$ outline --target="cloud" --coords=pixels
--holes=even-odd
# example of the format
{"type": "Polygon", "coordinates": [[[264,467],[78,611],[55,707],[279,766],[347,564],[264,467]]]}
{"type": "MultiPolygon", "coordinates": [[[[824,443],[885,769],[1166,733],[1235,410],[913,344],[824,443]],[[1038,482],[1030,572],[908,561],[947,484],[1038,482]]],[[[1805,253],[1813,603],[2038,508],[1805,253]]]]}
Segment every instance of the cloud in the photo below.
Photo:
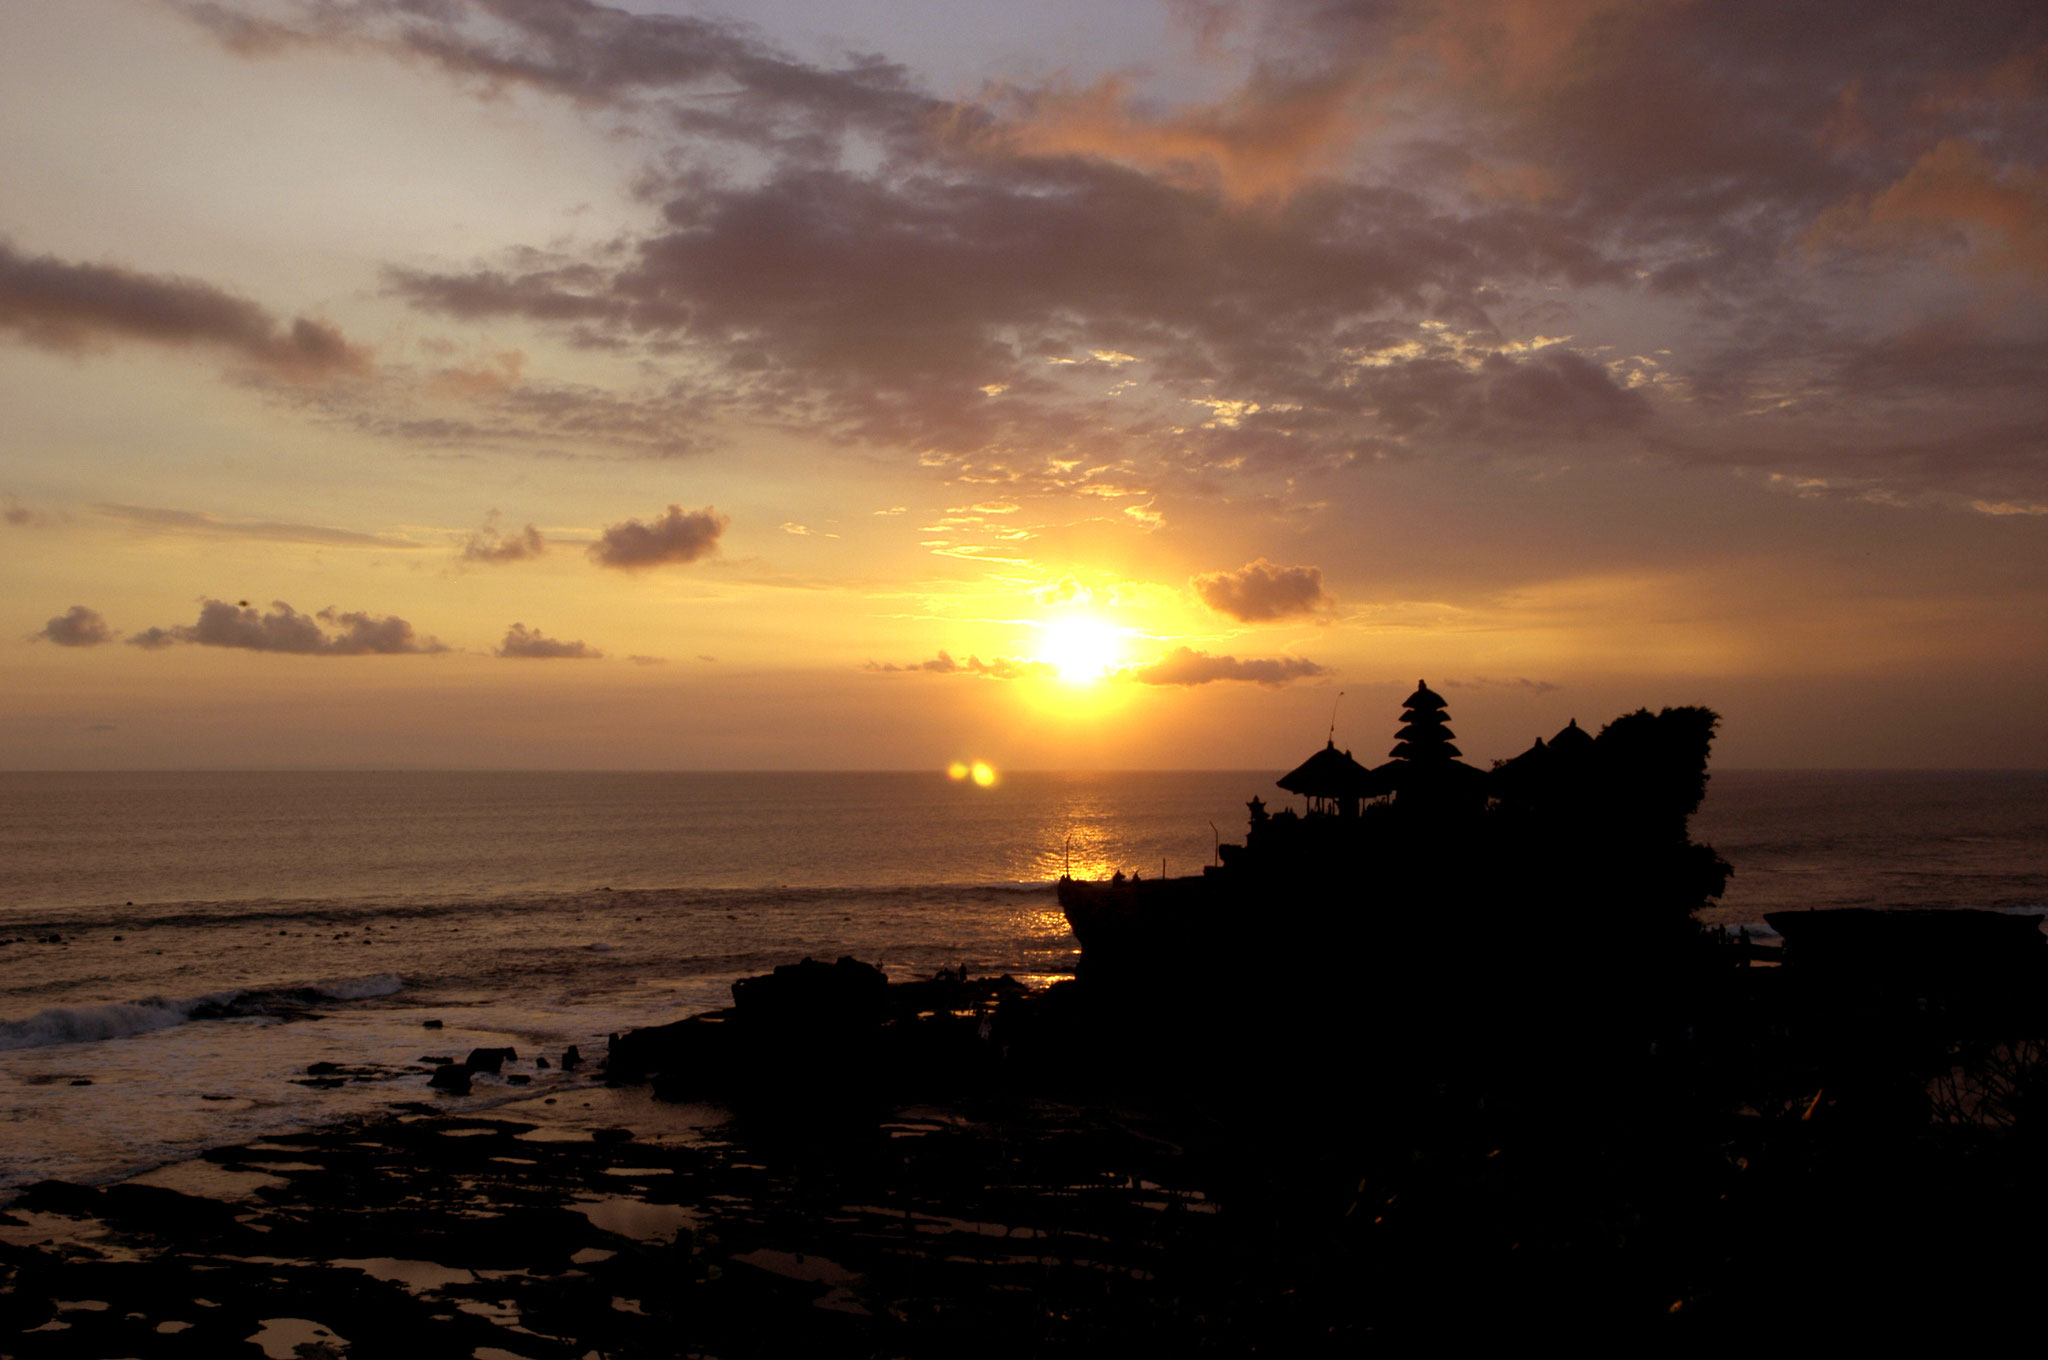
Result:
{"type": "Polygon", "coordinates": [[[414,549],[422,545],[400,535],[368,533],[331,527],[225,516],[185,510],[117,504],[98,504],[93,507],[98,513],[162,531],[232,539],[299,543],[326,546],[414,549]]]}
{"type": "Polygon", "coordinates": [[[874,58],[854,57],[843,68],[829,69],[794,61],[768,48],[748,28],[729,21],[677,15],[646,15],[592,3],[536,4],[502,0],[435,0],[430,4],[367,0],[342,8],[317,0],[279,6],[260,18],[209,0],[172,0],[173,6],[241,56],[266,57],[313,45],[375,52],[441,72],[483,99],[517,87],[560,97],[587,108],[655,106],[684,131],[743,141],[793,154],[823,155],[851,131],[912,136],[930,101],[910,90],[902,69],[874,58]]]}
{"type": "Polygon", "coordinates": [[[1220,101],[1162,112],[1145,106],[1125,74],[1111,74],[1079,90],[1059,81],[1044,87],[998,86],[976,101],[988,117],[973,130],[982,143],[1023,157],[1088,156],[1128,165],[1196,189],[1215,190],[1235,200],[1271,200],[1298,192],[1306,183],[1340,168],[1367,125],[1360,94],[1371,78],[1369,68],[1291,79],[1265,71],[1220,101]]]}
{"type": "Polygon", "coordinates": [[[967,668],[953,658],[950,653],[941,649],[934,658],[921,662],[904,664],[867,662],[862,669],[874,672],[924,672],[946,674],[959,672],[967,668]]]}
{"type": "Polygon", "coordinates": [[[1327,668],[1306,658],[1292,657],[1239,659],[1233,656],[1215,656],[1183,646],[1173,649],[1153,662],[1123,667],[1113,673],[1116,678],[1149,684],[1193,686],[1224,680],[1247,681],[1269,686],[1285,685],[1293,680],[1327,674],[1327,668]]]}
{"type": "MultiPolygon", "coordinates": [[[[1378,5],[1182,0],[1177,10],[1207,51],[1229,33],[1231,58],[1193,87],[1140,72],[1006,84],[947,100],[882,60],[801,61],[733,22],[574,3],[275,0],[178,6],[230,51],[275,60],[311,49],[396,60],[484,99],[517,90],[551,98],[646,141],[649,225],[584,249],[531,243],[447,266],[392,266],[387,292],[412,308],[493,333],[527,325],[586,352],[688,375],[658,389],[537,384],[503,365],[450,369],[405,406],[308,405],[387,437],[444,446],[695,453],[722,417],[870,444],[950,478],[1010,494],[1086,495],[1096,484],[1143,488],[1125,527],[1152,527],[1191,497],[1271,495],[1382,461],[1659,459],[1854,476],[1869,488],[2032,504],[2045,497],[2038,326],[2018,313],[1944,337],[1925,323],[1984,303],[1984,279],[2048,277],[2038,2],[1979,0],[1962,20],[1920,0],[1755,5],[1734,22],[1714,4],[1436,0],[1378,5]],[[1906,371],[1919,410],[1898,422],[1875,372],[1906,371]]],[[[226,315],[199,333],[258,348],[281,333],[226,315]]]]}
{"type": "Polygon", "coordinates": [[[904,664],[867,662],[861,669],[879,673],[899,673],[970,674],[1005,680],[1058,677],[1058,668],[1050,663],[1019,658],[999,656],[985,662],[977,655],[972,655],[964,662],[956,660],[947,650],[940,650],[935,657],[924,661],[904,664]]]}
{"type": "Polygon", "coordinates": [[[1034,592],[1034,600],[1044,607],[1078,602],[1086,605],[1092,598],[1092,592],[1080,583],[1074,574],[1068,573],[1058,581],[1034,592]]]}
{"type": "Polygon", "coordinates": [[[302,317],[284,325],[258,304],[200,280],[141,273],[116,265],[71,263],[52,256],[27,256],[0,241],[0,330],[11,330],[26,344],[61,352],[76,352],[116,341],[144,342],[174,346],[198,344],[222,349],[281,379],[307,382],[367,371],[368,352],[355,347],[330,323],[302,317]]]}
{"type": "Polygon", "coordinates": [[[26,504],[11,494],[0,494],[0,522],[16,527],[45,527],[58,522],[59,517],[26,504]]]}
{"type": "Polygon", "coordinates": [[[1261,557],[1237,570],[1198,575],[1190,582],[1199,597],[1211,608],[1244,622],[1262,622],[1312,613],[1335,603],[1324,589],[1321,568],[1310,566],[1280,567],[1261,557]]]}
{"type": "Polygon", "coordinates": [[[601,659],[605,653],[580,641],[562,641],[548,638],[537,630],[529,630],[521,623],[515,622],[508,630],[495,655],[504,658],[569,659],[601,659]]]}
{"type": "Polygon", "coordinates": [[[1819,217],[1808,236],[1809,243],[1904,251],[1962,245],[1987,269],[1998,274],[2014,273],[2048,283],[2048,167],[2021,165],[1999,166],[1977,143],[1959,137],[1943,140],[1914,162],[1899,179],[1874,195],[1855,195],[1819,217]]]}
{"type": "Polygon", "coordinates": [[[111,641],[115,635],[99,612],[81,605],[73,605],[62,615],[47,620],[43,628],[32,636],[32,640],[42,640],[68,647],[92,647],[111,641]]]}
{"type": "Polygon", "coordinates": [[[274,601],[269,613],[211,598],[204,600],[196,624],[151,628],[128,638],[129,643],[148,650],[184,644],[303,655],[346,655],[436,653],[449,650],[435,638],[418,636],[409,622],[396,616],[377,616],[362,612],[340,612],[331,607],[312,615],[300,614],[283,601],[274,601]]]}
{"type": "Polygon", "coordinates": [[[1446,680],[1439,682],[1446,688],[1499,688],[1520,690],[1538,694],[1558,692],[1562,687],[1555,683],[1522,677],[1499,679],[1480,676],[1467,680],[1446,680]]]}
{"type": "Polygon", "coordinates": [[[632,520],[608,526],[598,540],[588,550],[591,559],[602,566],[628,570],[638,570],[671,563],[691,563],[713,552],[731,519],[710,507],[686,513],[677,504],[671,504],[665,513],[650,524],[632,520]]]}
{"type": "Polygon", "coordinates": [[[971,656],[962,668],[968,672],[1003,680],[1056,678],[1059,674],[1059,668],[1052,663],[1035,660],[998,656],[985,663],[977,656],[971,656]]]}
{"type": "Polygon", "coordinates": [[[540,532],[531,522],[518,532],[506,534],[500,530],[500,514],[495,508],[487,512],[484,527],[463,537],[460,558],[464,562],[497,565],[537,558],[545,553],[546,545],[540,532]]]}

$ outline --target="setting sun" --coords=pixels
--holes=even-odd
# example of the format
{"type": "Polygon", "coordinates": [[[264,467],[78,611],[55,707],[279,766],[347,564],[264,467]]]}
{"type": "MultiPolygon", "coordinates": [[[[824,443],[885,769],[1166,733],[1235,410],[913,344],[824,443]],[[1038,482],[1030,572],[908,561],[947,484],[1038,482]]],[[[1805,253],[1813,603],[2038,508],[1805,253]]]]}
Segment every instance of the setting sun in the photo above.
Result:
{"type": "Polygon", "coordinates": [[[1099,680],[1123,660],[1124,632],[1091,616],[1072,616],[1053,620],[1043,625],[1036,658],[1053,666],[1062,682],[1069,684],[1090,684],[1099,680]]]}

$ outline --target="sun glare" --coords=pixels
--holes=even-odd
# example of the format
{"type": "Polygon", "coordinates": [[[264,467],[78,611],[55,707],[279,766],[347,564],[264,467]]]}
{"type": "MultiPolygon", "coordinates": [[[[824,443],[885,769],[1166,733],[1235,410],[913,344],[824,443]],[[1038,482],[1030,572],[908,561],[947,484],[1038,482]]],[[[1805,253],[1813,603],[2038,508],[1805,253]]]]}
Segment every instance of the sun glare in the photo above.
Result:
{"type": "Polygon", "coordinates": [[[1072,685],[1088,685],[1100,680],[1123,660],[1123,631],[1094,618],[1079,615],[1055,619],[1043,625],[1037,651],[1037,659],[1053,666],[1062,682],[1072,685]]]}

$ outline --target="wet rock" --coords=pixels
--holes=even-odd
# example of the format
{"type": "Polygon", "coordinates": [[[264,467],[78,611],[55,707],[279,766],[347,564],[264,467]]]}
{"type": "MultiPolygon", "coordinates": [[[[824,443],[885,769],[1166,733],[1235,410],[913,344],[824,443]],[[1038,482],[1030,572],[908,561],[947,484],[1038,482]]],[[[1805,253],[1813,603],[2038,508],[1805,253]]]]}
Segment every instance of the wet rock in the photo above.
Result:
{"type": "Polygon", "coordinates": [[[731,987],[737,1012],[748,1023],[796,1027],[828,1022],[836,1027],[879,1023],[888,1009],[888,981],[880,968],[844,956],[829,966],[808,957],[793,965],[779,965],[770,974],[737,980],[731,987]]]}
{"type": "Polygon", "coordinates": [[[423,1028],[430,1029],[440,1029],[444,1027],[444,1021],[437,1019],[429,1019],[422,1022],[423,1028]]]}
{"type": "Polygon", "coordinates": [[[430,1088],[460,1095],[470,1094],[472,1088],[471,1071],[466,1065],[451,1063],[438,1068],[429,1079],[430,1088]]]}
{"type": "Polygon", "coordinates": [[[94,1084],[92,1078],[78,1078],[71,1081],[70,1085],[75,1087],[86,1086],[90,1086],[94,1084]]]}
{"type": "Polygon", "coordinates": [[[318,1061],[307,1065],[306,1074],[310,1076],[322,1076],[332,1074],[340,1070],[340,1065],[330,1061],[318,1061]]]}
{"type": "Polygon", "coordinates": [[[465,1065],[473,1071],[496,1074],[500,1071],[503,1064],[515,1061],[517,1057],[515,1049],[511,1047],[474,1048],[465,1060],[465,1065]]]}
{"type": "Polygon", "coordinates": [[[571,1044],[564,1052],[561,1059],[561,1067],[566,1071],[573,1071],[579,1068],[583,1061],[579,1046],[571,1044]]]}
{"type": "Polygon", "coordinates": [[[551,1065],[548,1059],[543,1055],[536,1058],[535,1063],[536,1069],[548,1069],[551,1065]]]}

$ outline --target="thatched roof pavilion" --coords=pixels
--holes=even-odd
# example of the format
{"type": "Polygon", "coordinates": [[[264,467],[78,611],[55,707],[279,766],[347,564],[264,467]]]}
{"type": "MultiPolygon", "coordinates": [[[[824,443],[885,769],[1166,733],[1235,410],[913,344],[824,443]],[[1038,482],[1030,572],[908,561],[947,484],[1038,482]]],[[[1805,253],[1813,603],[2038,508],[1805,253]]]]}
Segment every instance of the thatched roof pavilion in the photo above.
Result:
{"type": "Polygon", "coordinates": [[[1355,815],[1361,799],[1376,797],[1393,791],[1393,786],[1376,771],[1368,769],[1356,761],[1348,751],[1339,751],[1331,742],[1276,782],[1280,788],[1309,798],[1310,810],[1355,815]]]}

